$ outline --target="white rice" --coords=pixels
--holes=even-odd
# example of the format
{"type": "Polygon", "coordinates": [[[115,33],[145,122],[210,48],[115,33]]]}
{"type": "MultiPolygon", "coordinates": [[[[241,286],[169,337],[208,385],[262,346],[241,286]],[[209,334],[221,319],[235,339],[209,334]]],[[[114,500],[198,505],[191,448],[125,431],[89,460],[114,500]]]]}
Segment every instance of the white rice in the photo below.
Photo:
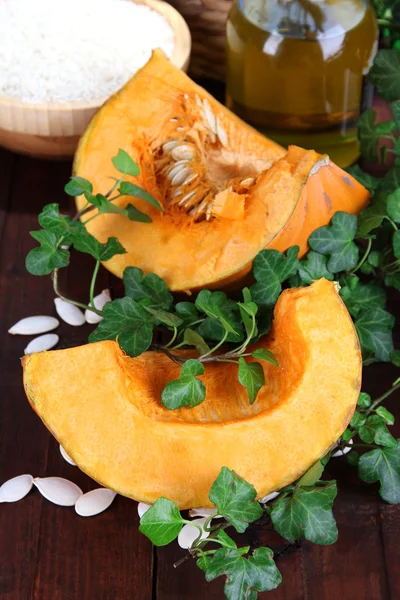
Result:
{"type": "Polygon", "coordinates": [[[144,5],[137,5],[129,0],[0,0],[0,95],[12,96],[28,102],[87,100],[106,97],[119,89],[150,57],[152,49],[159,47],[171,58],[175,43],[173,30],[166,19],[157,12],[144,5]]]}

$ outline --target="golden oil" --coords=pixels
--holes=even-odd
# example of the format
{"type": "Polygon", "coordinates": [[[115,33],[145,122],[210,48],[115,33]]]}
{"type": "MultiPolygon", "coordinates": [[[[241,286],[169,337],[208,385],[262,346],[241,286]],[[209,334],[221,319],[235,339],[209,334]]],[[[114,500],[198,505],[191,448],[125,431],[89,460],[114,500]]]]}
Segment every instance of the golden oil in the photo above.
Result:
{"type": "Polygon", "coordinates": [[[236,114],[268,136],[285,146],[294,144],[329,154],[333,161],[344,167],[354,162],[359,156],[356,125],[361,103],[363,79],[370,67],[377,48],[377,24],[373,10],[366,0],[236,0],[231,9],[227,23],[227,104],[236,114]]]}

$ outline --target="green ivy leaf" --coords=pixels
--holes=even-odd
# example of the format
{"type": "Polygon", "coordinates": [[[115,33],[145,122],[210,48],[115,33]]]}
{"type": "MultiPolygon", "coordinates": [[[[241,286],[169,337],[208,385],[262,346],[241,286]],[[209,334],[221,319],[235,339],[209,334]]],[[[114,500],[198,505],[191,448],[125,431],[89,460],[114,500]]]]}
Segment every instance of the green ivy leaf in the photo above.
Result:
{"type": "Polygon", "coordinates": [[[119,192],[122,195],[128,195],[133,197],[142,199],[156,208],[162,212],[163,208],[157,200],[146,191],[139,186],[130,182],[125,181],[120,183],[119,192]]]}
{"type": "Polygon", "coordinates": [[[324,471],[324,466],[320,460],[319,460],[297,481],[298,485],[305,487],[313,486],[316,482],[320,480],[322,475],[324,471]]]}
{"type": "Polygon", "coordinates": [[[383,178],[380,182],[379,189],[388,192],[392,192],[397,189],[400,185],[400,166],[395,164],[395,166],[391,167],[386,173],[383,178]]]}
{"type": "Polygon", "coordinates": [[[389,194],[387,201],[387,212],[389,217],[396,223],[400,223],[400,189],[396,189],[393,193],[389,194]]]}
{"type": "Polygon", "coordinates": [[[126,251],[116,238],[112,237],[108,238],[107,242],[103,244],[98,241],[95,237],[87,232],[84,226],[75,229],[73,237],[73,244],[76,250],[81,252],[90,254],[94,259],[101,261],[107,261],[117,254],[124,254],[126,251]]]}
{"type": "Polygon", "coordinates": [[[268,548],[259,548],[254,551],[253,555],[248,558],[244,558],[238,549],[230,548],[220,548],[214,554],[206,570],[206,580],[210,581],[224,574],[227,576],[224,588],[225,597],[229,600],[256,600],[259,592],[274,590],[282,582],[282,577],[273,559],[273,552],[268,548]]]}
{"type": "Polygon", "coordinates": [[[309,285],[314,281],[323,278],[333,281],[333,274],[327,269],[327,257],[314,251],[309,251],[304,259],[299,262],[298,275],[300,278],[300,285],[309,285]]]}
{"type": "Polygon", "coordinates": [[[204,374],[204,367],[200,362],[195,359],[191,359],[186,361],[182,367],[179,379],[173,380],[168,383],[162,392],[161,401],[164,406],[171,411],[185,406],[192,408],[203,402],[206,396],[206,388],[203,382],[195,377],[204,374]]]}
{"type": "Polygon", "coordinates": [[[376,410],[376,412],[379,416],[383,418],[388,425],[391,426],[395,423],[395,418],[393,414],[384,407],[383,406],[379,406],[376,410]]]}
{"type": "Polygon", "coordinates": [[[271,512],[271,518],[276,531],[285,538],[289,540],[297,540],[304,536],[308,540],[315,543],[325,545],[334,543],[337,539],[337,526],[332,511],[332,505],[337,493],[336,483],[332,481],[323,486],[307,488],[296,488],[291,496],[287,496],[277,500],[275,505],[271,512]]]}
{"type": "Polygon", "coordinates": [[[384,289],[378,284],[373,283],[367,284],[361,283],[358,277],[354,276],[347,276],[344,281],[347,285],[341,286],[340,295],[345,303],[348,310],[353,317],[357,317],[362,310],[384,309],[386,302],[386,294],[384,289]],[[348,284],[350,279],[357,284],[350,286],[348,284]]]}
{"type": "Polygon", "coordinates": [[[400,350],[393,350],[390,354],[389,356],[390,360],[395,366],[400,367],[400,350]]]}
{"type": "Polygon", "coordinates": [[[157,322],[156,325],[159,322],[168,326],[168,327],[175,328],[179,327],[182,323],[182,320],[176,315],[172,313],[159,309],[155,309],[149,306],[143,305],[146,311],[147,311],[154,316],[157,322]]]}
{"type": "Polygon", "coordinates": [[[395,232],[393,236],[393,242],[392,240],[394,254],[396,258],[400,259],[400,230],[399,230],[395,232]]]}
{"type": "Polygon", "coordinates": [[[384,282],[387,287],[392,287],[399,291],[400,291],[400,272],[399,272],[392,275],[386,275],[384,279],[384,282]]]}
{"type": "Polygon", "coordinates": [[[372,109],[367,109],[362,113],[357,122],[360,142],[360,149],[363,156],[367,161],[375,163],[378,159],[377,150],[379,139],[379,135],[375,124],[376,118],[376,111],[372,109]]]}
{"type": "Polygon", "coordinates": [[[381,416],[377,415],[370,415],[366,420],[364,424],[359,428],[358,433],[361,439],[366,443],[370,444],[374,442],[376,434],[379,430],[386,430],[386,426],[385,421],[381,416]]]}
{"type": "Polygon", "coordinates": [[[363,210],[360,214],[358,224],[358,235],[363,236],[368,235],[373,230],[381,226],[383,220],[387,215],[386,203],[387,201],[387,194],[383,192],[379,192],[375,194],[368,207],[363,210]]]}
{"type": "Polygon", "coordinates": [[[375,191],[378,187],[380,179],[369,174],[363,171],[360,166],[357,164],[347,169],[347,172],[351,175],[365,187],[371,193],[375,191]]]}
{"type": "Polygon", "coordinates": [[[71,177],[69,182],[65,185],[64,190],[68,195],[75,197],[79,196],[84,194],[91,195],[93,191],[93,186],[88,180],[78,176],[71,177]]]}
{"type": "Polygon", "coordinates": [[[34,239],[40,243],[40,246],[33,249],[28,253],[25,263],[27,269],[31,274],[40,276],[47,275],[55,269],[68,266],[70,254],[68,250],[58,247],[60,237],[49,231],[44,230],[33,231],[29,233],[34,239]]]}
{"type": "Polygon", "coordinates": [[[264,371],[261,365],[257,362],[247,363],[245,358],[241,357],[238,362],[239,366],[238,371],[238,380],[242,386],[246,387],[250,404],[254,404],[258,393],[265,383],[264,371]]]}
{"type": "Polygon", "coordinates": [[[258,360],[262,360],[267,362],[277,367],[279,366],[279,364],[276,358],[272,352],[264,348],[260,348],[250,353],[252,354],[250,355],[258,360]]]}
{"type": "Polygon", "coordinates": [[[200,315],[197,310],[194,303],[188,302],[183,301],[176,304],[175,307],[176,314],[181,318],[185,327],[190,327],[194,323],[200,319],[200,315]]]}
{"type": "MultiPolygon", "coordinates": [[[[220,341],[226,332],[225,328],[221,322],[207,316],[202,323],[196,328],[197,333],[203,337],[203,339],[216,342],[220,341]]],[[[234,326],[235,332],[241,332],[239,333],[229,333],[226,339],[227,342],[238,343],[243,337],[243,331],[239,320],[236,314],[232,313],[230,321],[234,326]]]]}
{"type": "Polygon", "coordinates": [[[397,129],[400,130],[400,102],[398,101],[394,101],[396,102],[392,102],[391,106],[393,119],[394,119],[396,126],[397,129]]]}
{"type": "Polygon", "coordinates": [[[44,206],[38,218],[39,224],[46,230],[55,234],[57,238],[63,238],[63,244],[68,244],[71,240],[71,236],[74,226],[75,226],[68,216],[62,215],[60,213],[58,204],[53,203],[44,206]]]}
{"type": "Polygon", "coordinates": [[[363,351],[367,350],[373,352],[378,360],[383,361],[389,361],[389,357],[390,353],[393,349],[392,330],[394,326],[395,318],[389,313],[379,307],[374,309],[360,311],[355,321],[356,328],[363,351]]]}
{"type": "Polygon", "coordinates": [[[96,342],[104,340],[117,340],[122,349],[130,356],[138,356],[147,350],[152,342],[153,326],[149,321],[149,317],[144,307],[139,304],[129,297],[125,297],[107,303],[102,310],[103,319],[89,337],[89,342],[96,342]]]}
{"type": "Polygon", "coordinates": [[[357,466],[360,458],[360,455],[355,451],[351,451],[351,452],[347,454],[347,460],[349,464],[353,466],[357,466]]]}
{"type": "Polygon", "coordinates": [[[140,520],[140,524],[139,531],[149,538],[152,543],[157,546],[163,546],[168,544],[177,538],[185,522],[181,515],[178,506],[167,498],[161,497],[144,513],[140,520]]]}
{"type": "Polygon", "coordinates": [[[194,346],[198,351],[201,356],[208,353],[210,350],[210,348],[202,337],[196,332],[189,328],[185,328],[183,340],[186,345],[194,346]]]}
{"type": "Polygon", "coordinates": [[[370,395],[364,392],[360,392],[357,404],[360,408],[369,408],[372,402],[371,397],[370,395]]]}
{"type": "Polygon", "coordinates": [[[380,49],[376,55],[372,69],[370,70],[369,77],[370,81],[374,84],[378,91],[389,103],[398,100],[400,97],[400,52],[396,49],[380,49]]]}
{"type": "Polygon", "coordinates": [[[362,426],[363,426],[366,421],[367,417],[356,410],[354,413],[352,418],[350,422],[350,426],[357,430],[362,426]]]}
{"type": "Polygon", "coordinates": [[[400,503],[400,440],[397,440],[396,446],[392,448],[385,448],[373,450],[362,455],[359,461],[358,468],[358,472],[361,479],[367,483],[380,482],[380,494],[383,499],[391,504],[396,504],[400,503]]]}
{"type": "Polygon", "coordinates": [[[262,516],[263,511],[260,505],[256,500],[257,493],[254,487],[233,471],[223,466],[212,486],[209,495],[209,499],[217,508],[219,514],[227,519],[239,533],[243,533],[251,522],[258,520],[262,516]]]}
{"type": "Polygon", "coordinates": [[[357,217],[343,212],[336,212],[332,219],[331,225],[325,226],[315,230],[310,236],[308,241],[311,248],[317,252],[330,256],[327,267],[332,273],[350,270],[356,266],[359,255],[359,250],[357,246],[353,241],[357,230],[357,217]]]}
{"type": "Polygon", "coordinates": [[[114,166],[117,170],[125,175],[130,175],[134,177],[138,176],[140,173],[140,168],[136,163],[129,155],[125,150],[119,149],[117,155],[111,159],[114,166]]]}
{"type": "Polygon", "coordinates": [[[164,280],[155,274],[151,273],[144,275],[142,270],[136,267],[126,267],[123,274],[123,279],[126,295],[138,302],[142,300],[150,299],[151,302],[149,306],[163,310],[169,311],[173,303],[173,299],[164,280]]]}
{"type": "Polygon", "coordinates": [[[220,322],[225,330],[226,331],[233,335],[239,336],[240,335],[236,328],[236,323],[233,317],[233,310],[237,307],[236,303],[229,299],[225,293],[217,291],[215,293],[208,290],[202,290],[198,295],[195,302],[195,305],[198,310],[206,314],[207,316],[220,322]]]}
{"type": "Polygon", "coordinates": [[[289,278],[296,274],[298,267],[298,258],[299,246],[293,246],[287,250],[286,256],[282,253],[276,250],[263,250],[257,254],[254,260],[253,267],[253,274],[257,283],[250,288],[252,299],[258,305],[270,306],[274,305],[282,290],[282,283],[289,278]]]}

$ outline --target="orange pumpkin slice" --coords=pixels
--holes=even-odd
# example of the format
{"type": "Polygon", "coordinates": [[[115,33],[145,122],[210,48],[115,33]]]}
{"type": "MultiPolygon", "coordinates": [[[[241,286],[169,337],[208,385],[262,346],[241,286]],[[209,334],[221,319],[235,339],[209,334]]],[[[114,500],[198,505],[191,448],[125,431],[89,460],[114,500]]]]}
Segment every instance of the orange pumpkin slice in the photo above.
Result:
{"type": "MultiPolygon", "coordinates": [[[[110,186],[109,176],[118,176],[110,163],[121,147],[140,165],[141,173],[136,182],[158,199],[165,211],[161,214],[142,200],[134,200],[139,209],[149,213],[153,221],[152,225],[130,221],[118,215],[103,215],[88,224],[88,230],[103,243],[110,236],[116,236],[127,250],[127,254],[115,256],[104,265],[120,278],[127,265],[139,266],[144,272],[154,272],[164,279],[173,292],[220,286],[243,278],[250,270],[255,255],[265,247],[286,250],[289,246],[299,244],[302,254],[306,251],[308,236],[315,228],[327,224],[336,210],[357,213],[365,206],[369,196],[365,188],[323,156],[293,146],[288,152],[247,125],[169,62],[161,51],[156,51],[148,63],[115,95],[102,107],[90,124],[79,145],[74,164],[75,174],[90,179],[96,192],[106,192],[110,186]]],[[[116,201],[123,206],[133,199],[125,196],[116,201]]],[[[84,199],[77,198],[78,210],[84,206],[84,199]]]]}
{"type": "Polygon", "coordinates": [[[206,400],[197,407],[169,411],[160,404],[161,391],[169,381],[178,377],[179,368],[163,354],[149,351],[136,358],[126,357],[116,342],[106,341],[71,349],[29,355],[23,359],[25,391],[33,408],[80,468],[97,481],[123,495],[152,504],[161,495],[175,501],[181,509],[210,506],[208,493],[222,466],[232,468],[256,487],[259,497],[281,488],[296,479],[329,450],[347,426],[355,408],[360,388],[362,364],[357,335],[350,317],[332,282],[320,279],[309,287],[284,291],[277,302],[272,332],[257,344],[272,351],[279,361],[279,368],[263,362],[266,382],[253,405],[249,404],[246,391],[237,381],[237,366],[232,364],[208,364],[203,379],[207,387],[206,400]]]}

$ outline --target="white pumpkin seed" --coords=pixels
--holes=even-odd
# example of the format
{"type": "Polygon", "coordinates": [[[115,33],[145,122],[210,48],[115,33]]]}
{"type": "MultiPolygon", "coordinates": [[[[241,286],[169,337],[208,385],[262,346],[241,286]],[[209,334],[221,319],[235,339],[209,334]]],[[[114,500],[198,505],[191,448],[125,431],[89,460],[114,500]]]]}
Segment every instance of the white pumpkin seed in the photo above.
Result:
{"type": "Polygon", "coordinates": [[[177,165],[174,165],[170,170],[168,174],[168,178],[172,181],[175,176],[176,175],[180,173],[184,168],[186,168],[185,164],[181,164],[177,165]]]}
{"type": "Polygon", "coordinates": [[[56,477],[38,478],[33,479],[33,482],[43,497],[57,505],[62,506],[74,506],[83,493],[81,489],[77,485],[70,481],[63,478],[56,477]]]}
{"type": "Polygon", "coordinates": [[[188,202],[190,200],[197,194],[197,190],[195,190],[185,195],[178,203],[179,206],[181,206],[188,202]]]}
{"type": "Polygon", "coordinates": [[[181,195],[182,195],[183,191],[179,188],[175,190],[171,197],[171,199],[173,199],[181,195]]]}
{"type": "Polygon", "coordinates": [[[203,109],[203,106],[202,101],[198,95],[199,94],[195,94],[195,100],[197,105],[203,109]]]}
{"type": "Polygon", "coordinates": [[[261,503],[267,503],[275,498],[280,495],[280,492],[273,492],[269,494],[263,497],[263,498],[258,501],[261,503]]]}
{"type": "Polygon", "coordinates": [[[178,120],[179,119],[175,117],[173,118],[168,119],[171,121],[169,122],[177,122],[178,120]]]}
{"type": "Polygon", "coordinates": [[[38,334],[45,333],[54,329],[59,326],[59,322],[56,318],[49,316],[45,316],[41,315],[39,316],[35,316],[24,318],[19,321],[8,330],[8,333],[15,335],[34,335],[38,334]]]}
{"type": "Polygon", "coordinates": [[[175,140],[170,140],[172,141],[167,142],[164,144],[163,144],[162,148],[165,153],[169,153],[171,151],[177,146],[179,142],[175,140]]]}
{"type": "Polygon", "coordinates": [[[180,126],[176,128],[176,131],[179,132],[184,131],[185,128],[181,126],[180,126]]]}
{"type": "Polygon", "coordinates": [[[24,354],[36,353],[49,350],[58,344],[59,340],[59,335],[51,333],[49,334],[45,334],[35,338],[29,342],[24,351],[24,354]]]}
{"type": "Polygon", "coordinates": [[[228,136],[224,128],[223,127],[219,118],[218,119],[217,117],[216,122],[217,135],[220,141],[223,146],[227,146],[228,144],[228,136]]]}
{"type": "Polygon", "coordinates": [[[138,514],[140,518],[150,509],[152,505],[141,502],[139,502],[137,508],[138,514]]]}
{"type": "MultiPolygon", "coordinates": [[[[101,311],[104,308],[105,304],[111,301],[111,297],[109,289],[104,289],[101,293],[94,297],[94,306],[96,309],[101,311]]],[[[90,310],[86,309],[85,314],[85,318],[86,322],[92,324],[96,324],[100,322],[103,318],[102,316],[97,314],[90,310]]]]}
{"type": "Polygon", "coordinates": [[[171,153],[172,158],[174,158],[174,160],[180,160],[184,159],[188,160],[192,160],[194,156],[194,152],[192,147],[186,144],[181,144],[173,149],[171,153]]]}
{"type": "Polygon", "coordinates": [[[68,324],[72,326],[82,326],[85,322],[85,317],[82,311],[76,306],[60,298],[55,298],[54,301],[56,311],[60,318],[68,324]]]}
{"type": "Polygon", "coordinates": [[[217,133],[216,119],[215,116],[207,99],[203,99],[203,107],[204,115],[212,132],[215,134],[217,133]]]}
{"type": "MultiPolygon", "coordinates": [[[[198,537],[200,534],[198,528],[191,524],[186,524],[181,530],[178,536],[178,543],[181,548],[187,549],[191,547],[193,543],[198,537]]],[[[207,518],[194,519],[193,522],[202,527],[201,540],[206,539],[209,535],[211,533],[206,531],[202,528],[207,520],[207,518]]]]}
{"type": "Polygon", "coordinates": [[[189,515],[192,517],[204,517],[208,518],[213,515],[213,518],[223,518],[221,517],[222,516],[217,514],[217,509],[215,508],[195,508],[189,510],[189,515]]]}
{"type": "Polygon", "coordinates": [[[254,178],[250,177],[247,178],[241,181],[241,185],[242,185],[246,187],[250,187],[254,184],[255,180],[254,178]]]}
{"type": "MultiPolygon", "coordinates": [[[[331,454],[331,458],[340,457],[345,455],[351,451],[352,450],[351,447],[346,447],[342,450],[342,449],[337,450],[331,454]]],[[[353,444],[353,440],[351,438],[350,440],[346,442],[349,446],[350,446],[353,444]]],[[[334,446],[337,447],[337,444],[334,446]]]]}
{"type": "Polygon", "coordinates": [[[172,178],[171,183],[173,185],[181,185],[186,178],[191,172],[191,169],[187,167],[181,167],[181,170],[172,178]]]}
{"type": "Polygon", "coordinates": [[[66,462],[73,466],[77,466],[75,462],[73,460],[68,454],[64,448],[63,448],[60,443],[59,448],[60,452],[62,456],[66,462]]]}
{"type": "Polygon", "coordinates": [[[194,181],[199,175],[198,173],[193,173],[193,174],[188,176],[183,183],[182,186],[187,185],[194,181]]]}
{"type": "Polygon", "coordinates": [[[98,488],[81,495],[75,505],[75,510],[77,514],[84,517],[88,517],[96,515],[106,510],[112,503],[117,494],[113,491],[105,488],[98,488]]]}
{"type": "Polygon", "coordinates": [[[24,475],[17,476],[3,483],[0,487],[0,502],[15,502],[20,500],[28,494],[32,488],[33,484],[33,476],[26,474],[22,474],[24,475]]]}

